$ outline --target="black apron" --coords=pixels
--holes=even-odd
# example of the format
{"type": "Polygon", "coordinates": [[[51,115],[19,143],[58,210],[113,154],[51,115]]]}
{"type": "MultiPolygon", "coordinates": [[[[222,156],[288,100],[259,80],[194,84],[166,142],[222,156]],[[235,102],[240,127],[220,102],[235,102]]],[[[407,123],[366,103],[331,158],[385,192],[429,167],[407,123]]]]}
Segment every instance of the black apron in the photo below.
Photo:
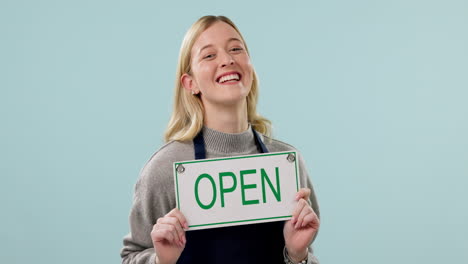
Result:
{"type": "MultiPolygon", "coordinates": [[[[187,242],[185,248],[177,262],[180,264],[210,264],[221,263],[225,264],[266,263],[271,264],[280,263],[284,263],[282,254],[285,242],[284,243],[283,231],[284,221],[283,221],[227,227],[188,231],[186,233],[187,242]]],[[[202,131],[194,138],[195,159],[206,159],[206,151],[202,131]]],[[[267,153],[268,151],[257,132],[252,128],[257,149],[261,153],[267,153]]]]}

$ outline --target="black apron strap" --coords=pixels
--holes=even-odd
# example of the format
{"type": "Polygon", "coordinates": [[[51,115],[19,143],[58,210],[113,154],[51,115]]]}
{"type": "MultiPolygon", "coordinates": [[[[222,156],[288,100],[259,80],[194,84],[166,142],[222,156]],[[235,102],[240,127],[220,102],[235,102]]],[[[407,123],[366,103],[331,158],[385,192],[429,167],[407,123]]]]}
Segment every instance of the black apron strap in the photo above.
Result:
{"type": "MultiPolygon", "coordinates": [[[[193,140],[194,147],[195,157],[196,160],[201,159],[205,159],[206,157],[206,152],[203,135],[203,129],[202,129],[193,140]]],[[[267,153],[269,152],[265,145],[262,141],[260,136],[259,133],[254,130],[252,125],[252,131],[254,135],[255,145],[256,143],[257,148],[260,153],[267,153]]]]}
{"type": "Polygon", "coordinates": [[[258,151],[261,153],[267,153],[269,152],[265,145],[262,141],[259,134],[252,127],[253,135],[254,133],[255,142],[257,146],[258,151]]]}
{"type": "Polygon", "coordinates": [[[194,147],[195,157],[196,160],[201,159],[205,159],[206,157],[206,152],[204,142],[203,133],[203,129],[202,129],[193,140],[194,147]]]}

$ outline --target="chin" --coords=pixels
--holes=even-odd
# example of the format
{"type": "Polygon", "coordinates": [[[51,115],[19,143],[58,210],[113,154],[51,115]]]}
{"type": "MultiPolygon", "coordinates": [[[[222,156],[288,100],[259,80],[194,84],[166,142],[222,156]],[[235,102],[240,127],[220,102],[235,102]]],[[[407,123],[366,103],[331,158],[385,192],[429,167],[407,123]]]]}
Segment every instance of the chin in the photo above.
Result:
{"type": "Polygon", "coordinates": [[[237,96],[233,97],[227,97],[222,99],[218,101],[218,104],[228,106],[233,106],[242,104],[247,101],[246,100],[247,97],[245,96],[237,96]]]}

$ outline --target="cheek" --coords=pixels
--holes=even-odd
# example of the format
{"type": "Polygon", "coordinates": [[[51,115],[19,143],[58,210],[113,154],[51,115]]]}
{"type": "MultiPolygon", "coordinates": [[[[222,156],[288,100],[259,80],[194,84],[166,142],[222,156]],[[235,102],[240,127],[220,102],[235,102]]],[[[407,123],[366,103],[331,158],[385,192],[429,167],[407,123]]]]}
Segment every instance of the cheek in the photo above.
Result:
{"type": "Polygon", "coordinates": [[[248,73],[252,79],[253,77],[253,65],[251,63],[249,58],[247,56],[245,59],[241,61],[242,65],[244,69],[245,73],[248,73]]]}
{"type": "Polygon", "coordinates": [[[253,73],[254,73],[253,69],[253,65],[249,62],[251,61],[246,61],[246,64],[245,62],[243,69],[244,67],[245,74],[248,75],[249,78],[247,79],[248,78],[244,78],[250,82],[252,82],[253,78],[253,73]]]}
{"type": "Polygon", "coordinates": [[[213,77],[215,73],[215,68],[211,67],[211,65],[204,64],[206,65],[200,65],[197,70],[197,79],[198,79],[202,82],[206,81],[210,81],[215,77],[213,77]]]}
{"type": "Polygon", "coordinates": [[[200,67],[199,66],[192,68],[192,69],[194,80],[198,88],[199,89],[203,89],[203,88],[206,84],[207,81],[209,81],[209,73],[205,67],[200,67]]]}

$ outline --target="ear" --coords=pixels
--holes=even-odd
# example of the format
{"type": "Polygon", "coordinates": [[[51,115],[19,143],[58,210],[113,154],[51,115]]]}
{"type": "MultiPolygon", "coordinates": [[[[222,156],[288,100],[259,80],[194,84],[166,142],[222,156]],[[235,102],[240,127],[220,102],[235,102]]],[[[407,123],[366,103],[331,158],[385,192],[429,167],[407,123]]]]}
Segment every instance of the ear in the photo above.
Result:
{"type": "Polygon", "coordinates": [[[181,77],[181,82],[184,88],[185,89],[190,93],[194,92],[192,93],[198,94],[198,91],[196,83],[192,76],[186,73],[184,73],[181,77]]]}

